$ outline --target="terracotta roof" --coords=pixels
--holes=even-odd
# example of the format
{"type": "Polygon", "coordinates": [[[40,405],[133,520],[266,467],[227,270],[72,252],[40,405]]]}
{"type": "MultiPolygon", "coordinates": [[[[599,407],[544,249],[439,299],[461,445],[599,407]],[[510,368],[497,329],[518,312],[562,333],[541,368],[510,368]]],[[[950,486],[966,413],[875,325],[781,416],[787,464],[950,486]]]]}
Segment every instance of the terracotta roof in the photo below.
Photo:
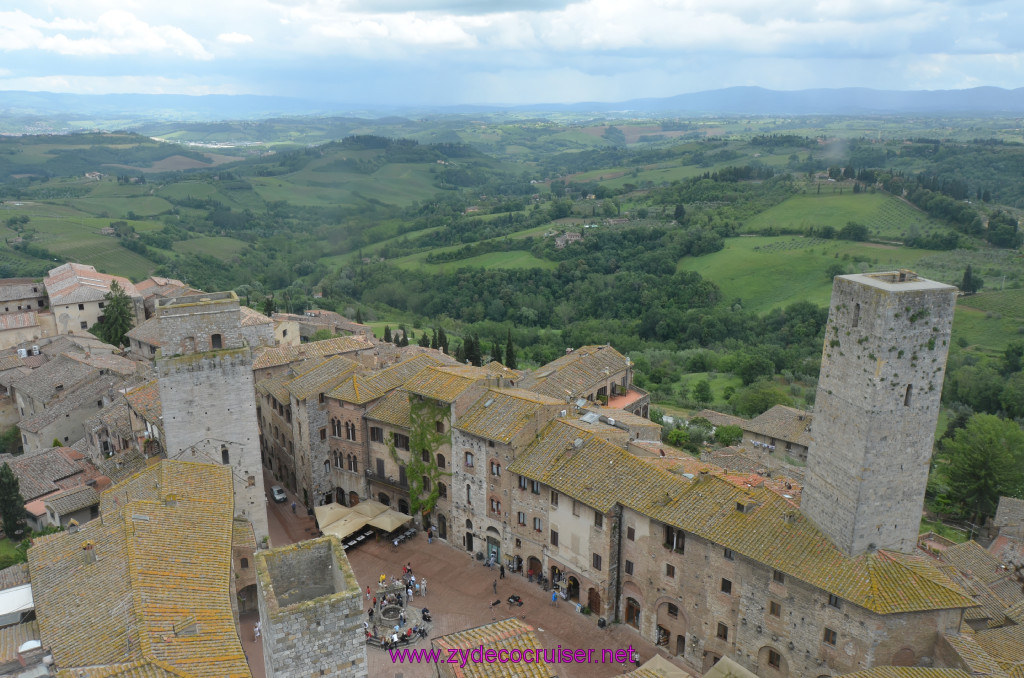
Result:
{"type": "Polygon", "coordinates": [[[102,300],[110,288],[112,282],[116,280],[129,297],[141,297],[133,284],[127,278],[100,273],[92,266],[73,263],[66,263],[49,271],[49,275],[43,281],[50,299],[50,306],[96,301],[102,300]]]}
{"type": "Polygon", "coordinates": [[[751,421],[744,418],[707,409],[703,409],[693,416],[706,419],[714,426],[738,426],[744,429],[751,421]]]}
{"type": "Polygon", "coordinates": [[[133,435],[130,420],[129,409],[126,403],[122,402],[106,406],[86,422],[86,430],[91,432],[105,429],[117,435],[126,440],[131,440],[133,435]]]}
{"type": "Polygon", "coordinates": [[[809,446],[812,440],[809,430],[813,416],[805,411],[782,405],[776,405],[748,422],[743,428],[761,435],[790,442],[794,442],[804,446],[809,446]]]}
{"type": "Polygon", "coordinates": [[[409,379],[404,386],[407,391],[443,402],[451,403],[460,395],[480,380],[486,379],[491,375],[485,368],[462,365],[457,366],[435,366],[425,368],[409,379]]]}
{"type": "Polygon", "coordinates": [[[989,585],[1010,577],[1012,573],[1005,568],[999,559],[988,552],[976,542],[972,540],[949,547],[939,554],[941,559],[953,565],[959,570],[969,573],[972,577],[987,585],[989,585]]]}
{"type": "Polygon", "coordinates": [[[108,670],[87,676],[153,676],[156,668],[171,676],[225,678],[250,676],[236,630],[232,610],[231,542],[233,515],[231,469],[217,465],[164,460],[105,492],[101,500],[102,520],[89,521],[74,533],[63,532],[37,539],[28,554],[40,630],[44,644],[50,646],[57,666],[68,675],[78,676],[77,666],[108,670]]]}
{"type": "Polygon", "coordinates": [[[845,674],[843,678],[971,678],[972,674],[959,669],[924,668],[912,667],[880,666],[871,669],[845,674]]]}
{"type": "Polygon", "coordinates": [[[36,311],[17,311],[19,312],[6,313],[0,314],[0,331],[29,327],[33,327],[39,325],[36,311]]]}
{"type": "Polygon", "coordinates": [[[87,507],[99,504],[99,493],[92,487],[88,485],[83,485],[55,493],[46,497],[44,503],[51,508],[59,516],[64,516],[87,507]]]}
{"type": "Polygon", "coordinates": [[[31,278],[8,278],[4,279],[0,279],[0,302],[13,301],[44,296],[45,290],[43,283],[31,278]]]}
{"type": "Polygon", "coordinates": [[[149,462],[140,450],[130,449],[102,460],[98,464],[98,470],[116,484],[125,480],[146,468],[149,462]]]}
{"type": "Polygon", "coordinates": [[[360,338],[353,336],[346,336],[327,340],[307,343],[299,346],[287,346],[269,349],[263,352],[253,363],[254,370],[283,365],[307,359],[321,358],[373,348],[372,344],[360,338]]]}
{"type": "Polygon", "coordinates": [[[692,481],[654,466],[568,421],[554,420],[531,445],[510,464],[507,470],[542,482],[605,513],[618,503],[656,520],[690,532],[879,614],[939,609],[972,607],[976,604],[927,557],[880,551],[851,558],[842,553],[788,501],[762,484],[752,487],[710,474],[692,481]],[[754,504],[755,508],[744,513],[736,510],[737,501],[754,504]]]}
{"type": "Polygon", "coordinates": [[[409,397],[407,391],[397,390],[390,393],[366,412],[365,418],[380,421],[399,427],[406,428],[411,428],[409,397]]]}
{"type": "Polygon", "coordinates": [[[0,666],[9,662],[18,662],[19,658],[18,648],[24,643],[30,640],[39,640],[40,636],[37,621],[33,620],[28,622],[17,624],[0,629],[0,666]]]}
{"type": "Polygon", "coordinates": [[[33,370],[30,375],[18,379],[15,388],[20,392],[42,403],[46,403],[59,394],[70,390],[77,385],[98,374],[99,370],[78,360],[74,360],[64,355],[60,355],[33,370]]]}
{"type": "MultiPolygon", "coordinates": [[[[432,639],[432,646],[441,650],[446,657],[451,649],[464,649],[468,650],[482,646],[486,649],[532,649],[542,647],[532,627],[515,618],[510,618],[477,627],[468,629],[432,639]]],[[[554,678],[558,675],[554,668],[542,660],[531,663],[522,662],[512,663],[467,662],[464,667],[459,664],[445,664],[445,669],[458,678],[554,678]]]]}
{"type": "Polygon", "coordinates": [[[275,398],[278,402],[283,404],[287,403],[290,404],[290,392],[284,385],[288,378],[286,377],[270,377],[257,381],[256,386],[257,393],[268,394],[275,398]]]}
{"type": "Polygon", "coordinates": [[[610,346],[589,345],[581,347],[545,365],[524,377],[518,385],[523,388],[557,398],[577,398],[607,379],[605,368],[611,376],[621,372],[627,368],[627,358],[610,346]]]}
{"type": "Polygon", "coordinates": [[[0,571],[0,590],[2,590],[29,583],[29,575],[27,563],[20,563],[6,568],[0,571]]]}
{"type": "Polygon", "coordinates": [[[997,527],[1020,525],[1024,524],[1024,499],[1020,499],[1011,497],[1000,497],[999,503],[994,521],[994,525],[997,527]]]}
{"type": "Polygon", "coordinates": [[[154,380],[130,390],[125,393],[125,397],[130,407],[141,417],[149,423],[159,424],[162,413],[162,407],[159,390],[158,380],[154,380]]]}
{"type": "Polygon", "coordinates": [[[128,380],[116,375],[99,376],[77,386],[52,403],[48,408],[33,416],[19,421],[18,426],[21,430],[36,433],[59,419],[67,418],[73,412],[78,411],[82,408],[95,407],[96,402],[104,398],[119,397],[119,391],[126,387],[130,387],[134,380],[128,380]]]}
{"type": "Polygon", "coordinates": [[[545,407],[558,407],[562,401],[522,389],[489,389],[456,422],[455,427],[467,433],[498,442],[509,443],[524,426],[545,407]]]}
{"type": "Polygon", "coordinates": [[[61,489],[59,482],[84,472],[76,457],[80,455],[69,448],[55,447],[26,453],[15,458],[5,454],[0,460],[7,463],[18,478],[20,493],[28,501],[61,489]]]}
{"type": "Polygon", "coordinates": [[[944,638],[952,648],[971,674],[976,676],[995,675],[1001,673],[1001,669],[997,662],[979,645],[969,627],[964,624],[965,634],[944,634],[944,638]]]}
{"type": "Polygon", "coordinates": [[[1024,625],[1016,624],[994,629],[986,629],[976,632],[974,636],[979,646],[987,652],[1000,666],[1003,670],[1007,671],[1024,669],[1024,625]]]}
{"type": "Polygon", "coordinates": [[[0,357],[0,371],[6,371],[23,367],[23,360],[16,353],[14,354],[0,357]]]}
{"type": "Polygon", "coordinates": [[[108,353],[86,353],[68,351],[61,356],[107,372],[111,372],[125,376],[129,376],[138,373],[143,364],[116,354],[108,353]]]}
{"type": "Polygon", "coordinates": [[[239,307],[240,313],[240,326],[253,326],[269,324],[273,324],[274,321],[269,317],[249,307],[243,305],[239,307]]]}
{"type": "Polygon", "coordinates": [[[284,383],[288,391],[298,399],[302,400],[333,389],[344,377],[353,373],[361,368],[360,364],[341,356],[334,356],[303,372],[298,376],[284,383]]]}
{"type": "Polygon", "coordinates": [[[158,347],[163,345],[161,339],[159,317],[153,317],[131,329],[126,335],[130,339],[139,341],[142,343],[158,347]]]}
{"type": "Polygon", "coordinates": [[[398,387],[425,367],[441,365],[441,361],[432,355],[420,354],[389,367],[366,376],[358,375],[352,375],[327,395],[332,398],[355,404],[364,404],[380,397],[398,387]]]}

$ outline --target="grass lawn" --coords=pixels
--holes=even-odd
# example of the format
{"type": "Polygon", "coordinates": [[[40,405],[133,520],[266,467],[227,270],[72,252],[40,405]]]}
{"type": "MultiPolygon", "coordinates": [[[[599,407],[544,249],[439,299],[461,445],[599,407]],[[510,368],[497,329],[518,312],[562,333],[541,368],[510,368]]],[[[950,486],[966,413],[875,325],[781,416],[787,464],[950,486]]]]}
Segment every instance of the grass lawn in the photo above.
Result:
{"type": "Polygon", "coordinates": [[[962,530],[948,526],[938,521],[932,521],[922,517],[919,533],[921,534],[929,532],[933,532],[956,543],[963,543],[969,540],[969,534],[962,530]]]}
{"type": "Polygon", "coordinates": [[[841,263],[851,273],[861,270],[853,259],[860,258],[872,270],[886,270],[903,267],[912,268],[917,260],[933,253],[929,251],[867,243],[807,238],[798,236],[764,237],[758,235],[726,239],[724,250],[699,257],[686,257],[678,264],[679,270],[692,270],[719,285],[726,301],[738,298],[746,309],[761,312],[805,300],[820,306],[828,306],[833,282],[825,273],[832,264],[841,263]]]}
{"type": "Polygon", "coordinates": [[[174,251],[183,253],[204,254],[223,260],[229,260],[248,245],[244,242],[231,237],[213,236],[211,237],[201,237],[172,243],[174,251]]]}
{"type": "Polygon", "coordinates": [[[554,270],[558,263],[537,258],[527,251],[516,250],[505,252],[492,252],[473,257],[435,264],[426,263],[425,258],[432,252],[440,252],[457,249],[462,245],[437,248],[428,252],[423,252],[391,260],[391,263],[406,269],[418,269],[438,273],[447,273],[463,268],[492,268],[515,269],[538,268],[554,270]]]}
{"type": "Polygon", "coordinates": [[[16,553],[18,543],[13,541],[8,538],[0,539],[0,557],[11,556],[16,553]]]}

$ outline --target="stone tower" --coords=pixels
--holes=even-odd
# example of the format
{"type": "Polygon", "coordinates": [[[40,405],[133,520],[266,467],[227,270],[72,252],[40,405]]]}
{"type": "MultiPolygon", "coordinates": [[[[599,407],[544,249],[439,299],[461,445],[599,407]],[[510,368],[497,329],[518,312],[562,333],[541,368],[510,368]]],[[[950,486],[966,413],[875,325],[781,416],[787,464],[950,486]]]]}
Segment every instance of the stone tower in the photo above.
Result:
{"type": "Polygon", "coordinates": [[[258,552],[256,556],[259,610],[262,629],[264,660],[267,678],[306,678],[314,676],[361,678],[368,676],[366,645],[362,622],[364,618],[362,592],[338,537],[326,536],[285,547],[258,552]]]}
{"type": "Polygon", "coordinates": [[[938,414],[957,288],[918,277],[914,272],[903,271],[837,276],[834,282],[815,405],[802,510],[846,554],[852,557],[877,548],[910,553],[916,545],[938,414]]]}
{"type": "Polygon", "coordinates": [[[252,370],[252,354],[242,334],[238,298],[232,291],[159,300],[156,308],[162,345],[156,363],[161,404],[165,448],[169,458],[210,461],[230,466],[233,472],[235,515],[251,522],[257,542],[269,536],[252,370]]]}

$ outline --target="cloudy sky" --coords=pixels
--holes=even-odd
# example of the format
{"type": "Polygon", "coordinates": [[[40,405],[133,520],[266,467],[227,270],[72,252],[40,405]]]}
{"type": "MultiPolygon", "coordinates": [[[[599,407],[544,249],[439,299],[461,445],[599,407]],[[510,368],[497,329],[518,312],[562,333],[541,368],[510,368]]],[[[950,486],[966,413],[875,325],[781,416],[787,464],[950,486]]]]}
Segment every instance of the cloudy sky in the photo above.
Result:
{"type": "Polygon", "coordinates": [[[38,90],[81,93],[265,94],[329,100],[351,104],[428,104],[608,101],[664,96],[736,85],[754,85],[785,90],[818,87],[863,86],[890,89],[951,89],[987,85],[1009,88],[1024,87],[1024,17],[1019,0],[579,0],[149,0],[7,0],[0,4],[0,90],[38,90]]]}

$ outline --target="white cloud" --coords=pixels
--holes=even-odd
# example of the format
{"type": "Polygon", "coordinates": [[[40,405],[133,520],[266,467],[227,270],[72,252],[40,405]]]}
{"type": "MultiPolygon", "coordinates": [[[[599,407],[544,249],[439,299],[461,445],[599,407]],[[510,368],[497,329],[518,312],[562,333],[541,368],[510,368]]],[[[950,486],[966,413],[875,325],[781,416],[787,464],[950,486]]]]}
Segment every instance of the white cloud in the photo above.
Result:
{"type": "Polygon", "coordinates": [[[217,36],[217,40],[230,44],[244,44],[251,43],[255,40],[250,35],[236,32],[232,32],[228,33],[223,33],[217,36]]]}
{"type": "Polygon", "coordinates": [[[44,91],[61,93],[104,94],[136,93],[141,94],[180,94],[195,95],[218,94],[240,94],[248,92],[238,87],[220,82],[214,83],[192,78],[174,78],[154,76],[99,76],[53,75],[34,77],[3,77],[0,73],[0,90],[44,91]]]}

